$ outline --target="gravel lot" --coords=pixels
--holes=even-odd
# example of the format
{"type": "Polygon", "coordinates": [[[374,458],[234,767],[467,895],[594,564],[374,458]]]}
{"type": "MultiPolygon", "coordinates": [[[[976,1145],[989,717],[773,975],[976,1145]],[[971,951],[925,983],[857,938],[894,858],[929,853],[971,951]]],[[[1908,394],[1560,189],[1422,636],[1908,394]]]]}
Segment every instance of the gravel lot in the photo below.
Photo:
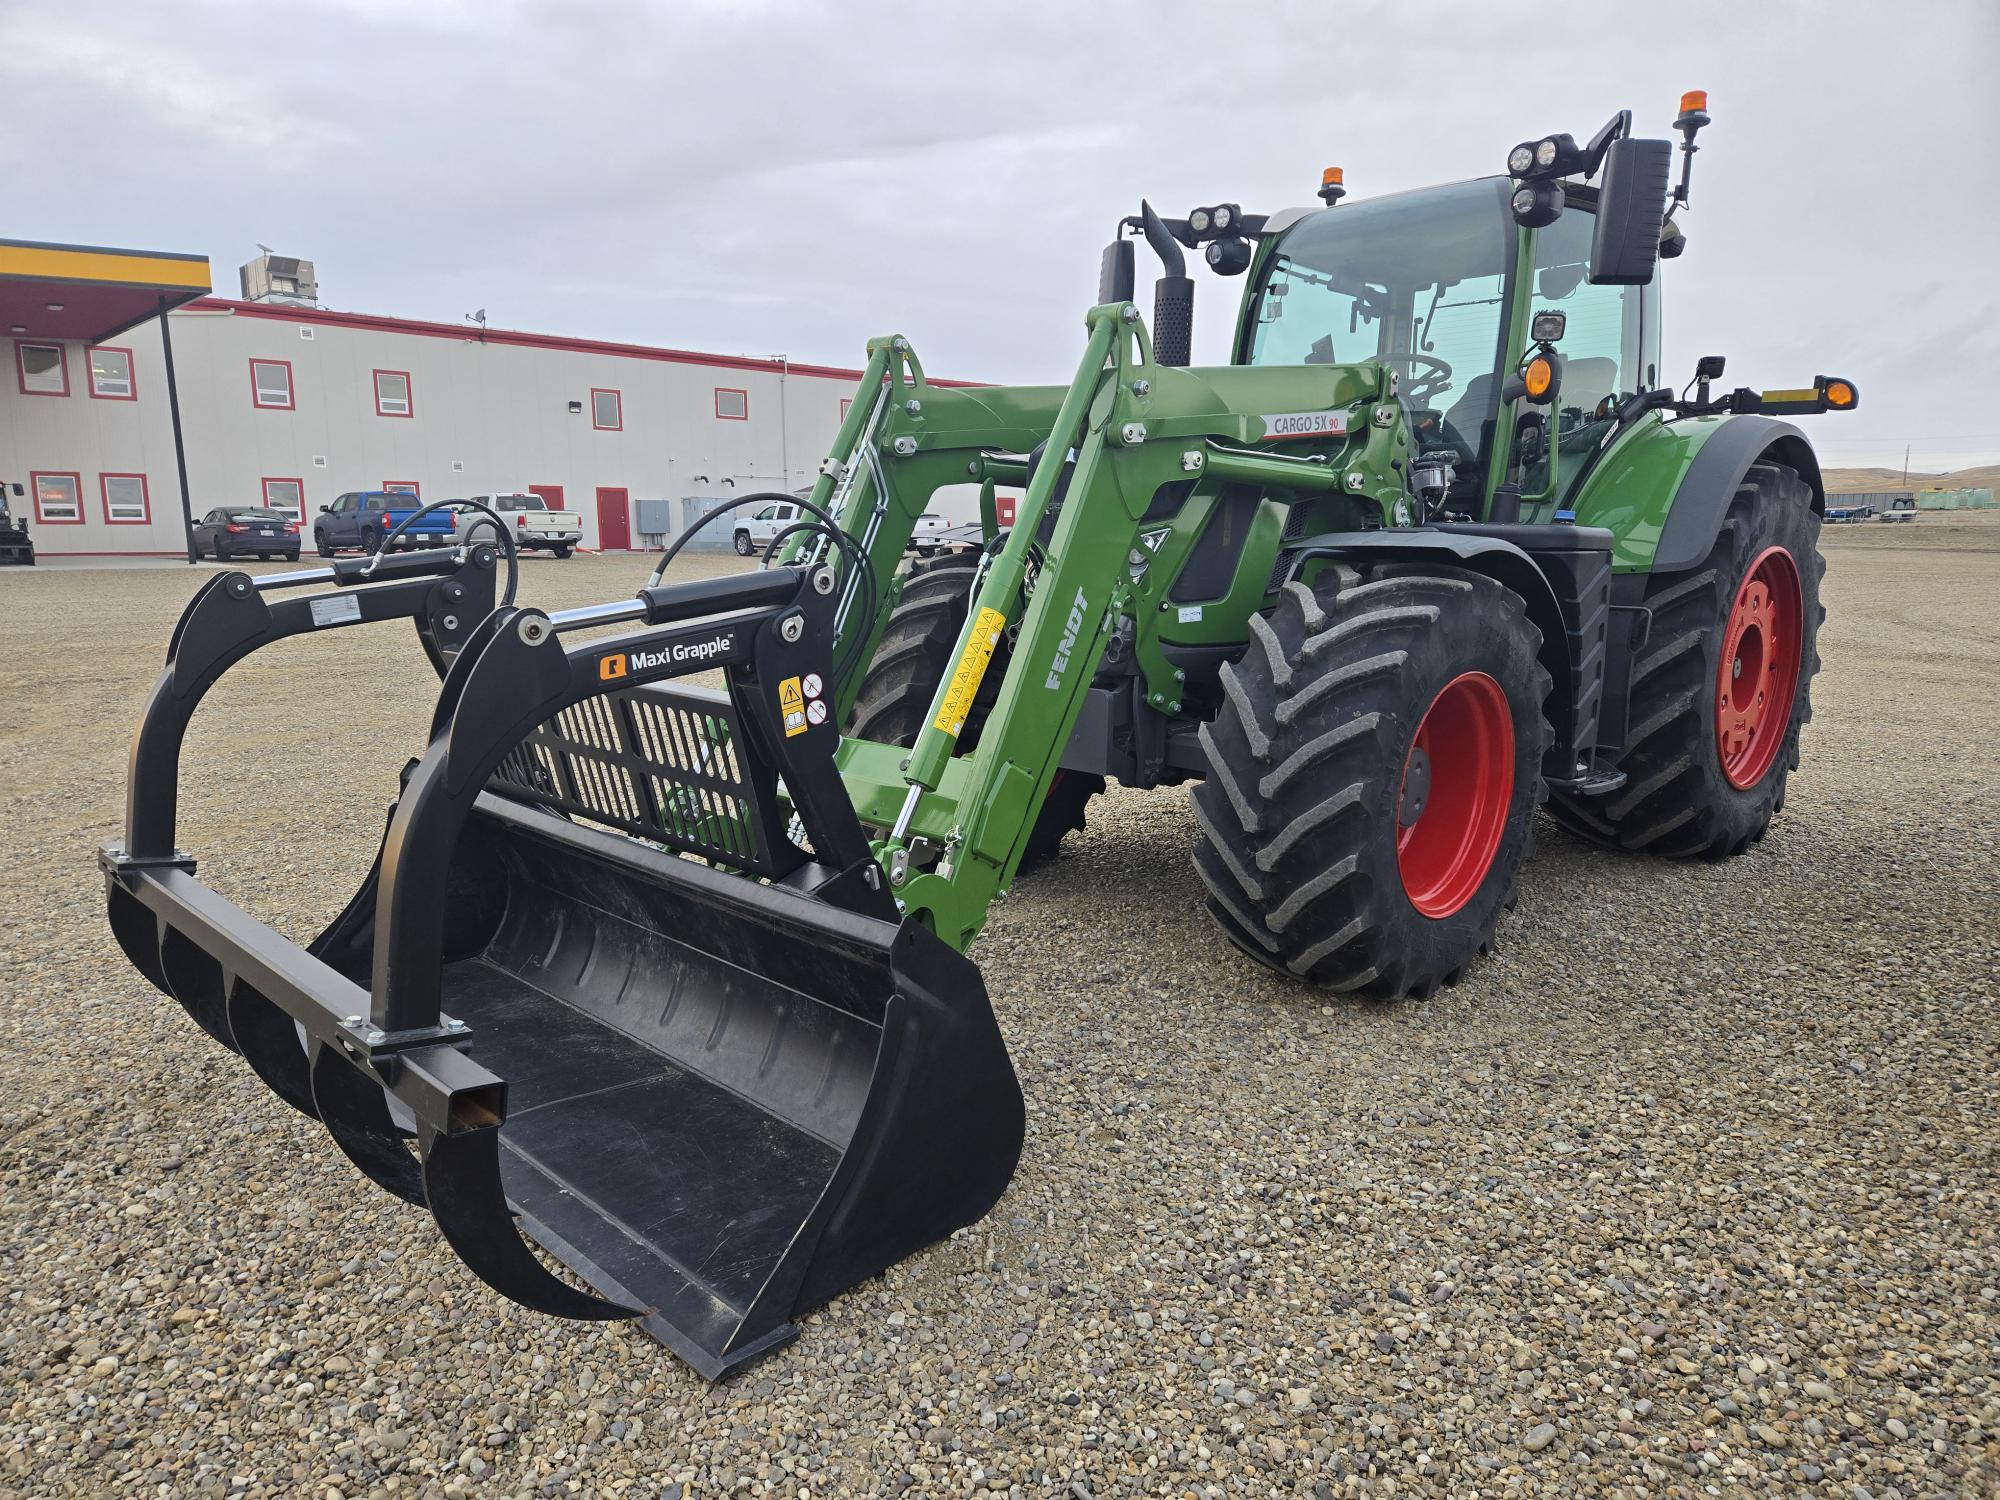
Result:
{"type": "MultiPolygon", "coordinates": [[[[0,1346],[0,1495],[180,1496],[911,1494],[1816,1494],[1861,1497],[2000,1494],[2000,1082],[1994,910],[2000,842],[2000,516],[1828,529],[1826,668],[1787,809],[1762,845],[1728,866],[1671,867],[1585,848],[1546,826],[1499,956],[1426,1005],[1329,1004],[1240,961],[1201,915],[1185,793],[1112,793],[1064,859],[1011,894],[976,949],[1029,1097],[1029,1139],[1016,1182],[991,1218],[812,1316],[799,1343],[727,1389],[709,1390],[641,1334],[517,1313],[464,1272],[423,1215],[386,1198],[129,968],[106,932],[92,851],[118,828],[127,737],[193,570],[0,571],[0,1346]]],[[[434,686],[415,648],[380,631],[303,640],[228,677],[190,736],[182,837],[213,882],[302,940],[338,909],[373,855],[386,784],[415,749],[434,686]]],[[[552,606],[625,592],[643,573],[637,559],[530,560],[523,597],[552,606]]]]}

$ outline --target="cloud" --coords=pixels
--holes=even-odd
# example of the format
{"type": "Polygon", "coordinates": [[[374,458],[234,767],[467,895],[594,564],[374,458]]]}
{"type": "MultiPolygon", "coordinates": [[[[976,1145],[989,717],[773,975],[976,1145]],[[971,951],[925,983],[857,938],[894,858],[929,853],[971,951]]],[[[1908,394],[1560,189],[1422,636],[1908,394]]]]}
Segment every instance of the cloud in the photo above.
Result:
{"type": "MultiPolygon", "coordinates": [[[[263,241],[314,259],[333,305],[445,319],[484,304],[499,324],[592,336],[851,363],[870,334],[906,331],[939,373],[1003,380],[1063,379],[1074,365],[1102,242],[1142,195],[1170,208],[1231,199],[1254,211],[1310,201],[1323,165],[1343,164],[1356,198],[1497,171],[1511,143],[1553,129],[1583,134],[1628,105],[1645,133],[1663,133],[1683,88],[1707,87],[1717,116],[1696,164],[1689,253],[1665,272],[1667,379],[1710,351],[1729,355],[1731,380],[1773,385],[1842,372],[1862,385],[1862,411],[1813,427],[1830,461],[1872,461],[1912,443],[2000,453],[1997,423],[1950,393],[2000,384],[2000,291],[1987,269],[1999,226],[2000,100],[1985,76],[2000,53],[2000,10],[1974,0],[1926,6],[1922,25],[1888,27],[1862,7],[1688,3],[1672,15],[1612,8],[1560,29],[1515,8],[1480,4],[1150,3],[875,4],[321,0],[91,1],[10,9],[0,23],[10,127],[0,140],[14,234],[206,250],[226,269],[263,241]]],[[[1225,358],[1240,285],[1203,278],[1197,314],[1199,357],[1225,358]]]]}

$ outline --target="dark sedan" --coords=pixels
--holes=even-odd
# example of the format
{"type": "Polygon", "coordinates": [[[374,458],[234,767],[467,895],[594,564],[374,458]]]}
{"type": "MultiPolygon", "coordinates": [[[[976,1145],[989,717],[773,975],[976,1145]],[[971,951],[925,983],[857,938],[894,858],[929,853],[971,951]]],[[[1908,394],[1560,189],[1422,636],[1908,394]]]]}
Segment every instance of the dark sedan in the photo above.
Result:
{"type": "Polygon", "coordinates": [[[296,562],[300,555],[301,540],[299,523],[283,512],[262,506],[219,507],[207,513],[194,528],[196,553],[221,560],[251,556],[268,559],[279,555],[296,562]]]}

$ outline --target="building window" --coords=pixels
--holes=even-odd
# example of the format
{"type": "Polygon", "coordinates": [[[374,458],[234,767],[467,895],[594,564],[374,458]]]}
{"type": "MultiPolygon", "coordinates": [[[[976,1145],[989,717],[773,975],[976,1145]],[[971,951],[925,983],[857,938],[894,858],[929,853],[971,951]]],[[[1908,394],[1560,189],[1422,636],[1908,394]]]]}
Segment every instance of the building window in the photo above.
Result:
{"type": "Polygon", "coordinates": [[[134,400],[136,396],[133,356],[129,349],[118,347],[93,347],[87,350],[89,370],[89,394],[95,399],[134,400]]]}
{"type": "Polygon", "coordinates": [[[715,417],[726,420],[747,420],[748,414],[747,391],[728,388],[715,388],[714,393],[715,417]]]}
{"type": "Polygon", "coordinates": [[[151,521],[146,475],[133,473],[104,473],[99,475],[104,519],[109,524],[145,524],[151,521]]]}
{"type": "Polygon", "coordinates": [[[593,388],[591,395],[593,426],[596,430],[622,430],[622,396],[618,390],[593,388]]]}
{"type": "Polygon", "coordinates": [[[379,416],[407,418],[413,415],[411,378],[408,372],[379,369],[373,371],[376,411],[379,416]]]}
{"type": "Polygon", "coordinates": [[[291,410],[295,408],[292,368],[290,361],[251,359],[250,365],[253,387],[253,403],[257,408],[291,410]]]}
{"type": "Polygon", "coordinates": [[[291,520],[304,523],[303,482],[298,478],[265,477],[261,482],[264,507],[283,512],[291,520]]]}
{"type": "Polygon", "coordinates": [[[21,394],[64,397],[70,395],[67,371],[66,349],[62,344],[16,342],[16,350],[19,387],[21,394]]]}
{"type": "Polygon", "coordinates": [[[381,487],[384,492],[391,493],[405,494],[415,497],[420,497],[420,484],[416,481],[394,480],[384,480],[381,487]]]}
{"type": "Polygon", "coordinates": [[[31,474],[36,519],[43,524],[82,524],[81,499],[80,473],[36,472],[31,474]]]}

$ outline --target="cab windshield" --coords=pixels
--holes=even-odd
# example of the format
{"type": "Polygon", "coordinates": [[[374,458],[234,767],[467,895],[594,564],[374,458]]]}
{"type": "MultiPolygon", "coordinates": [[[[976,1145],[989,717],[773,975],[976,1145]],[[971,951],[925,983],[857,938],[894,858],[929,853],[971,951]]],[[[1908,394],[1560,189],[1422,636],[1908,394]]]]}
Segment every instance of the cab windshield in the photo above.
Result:
{"type": "Polygon", "coordinates": [[[1460,483],[1471,481],[1491,450],[1509,277],[1517,242],[1502,179],[1489,179],[1358,202],[1311,215],[1283,233],[1253,303],[1247,363],[1269,365],[1381,361],[1400,373],[1400,396],[1413,415],[1416,441],[1421,448],[1450,447],[1461,456],[1460,483]]]}

